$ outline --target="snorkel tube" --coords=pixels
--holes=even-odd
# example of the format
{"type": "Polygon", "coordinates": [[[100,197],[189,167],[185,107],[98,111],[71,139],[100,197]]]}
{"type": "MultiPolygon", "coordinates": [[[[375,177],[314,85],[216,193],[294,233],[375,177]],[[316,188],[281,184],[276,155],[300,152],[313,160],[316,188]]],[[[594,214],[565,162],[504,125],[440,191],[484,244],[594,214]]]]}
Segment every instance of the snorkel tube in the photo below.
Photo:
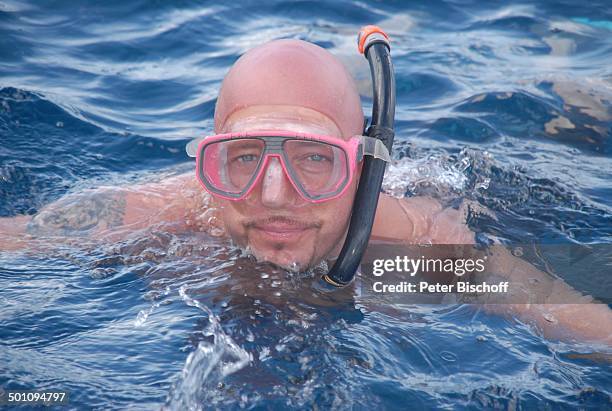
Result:
{"type": "MultiPolygon", "coordinates": [[[[342,249],[332,269],[322,277],[324,282],[335,287],[342,287],[350,283],[358,269],[362,257],[368,244],[373,225],[386,165],[385,161],[369,156],[364,156],[364,163],[357,192],[355,197],[353,210],[346,239],[342,249]]],[[[373,86],[373,103],[371,123],[367,130],[366,135],[375,138],[380,139],[391,154],[394,136],[395,94],[395,84],[394,73],[390,55],[390,45],[388,37],[378,26],[365,26],[360,31],[358,37],[358,45],[360,53],[364,54],[369,63],[373,86]]]]}

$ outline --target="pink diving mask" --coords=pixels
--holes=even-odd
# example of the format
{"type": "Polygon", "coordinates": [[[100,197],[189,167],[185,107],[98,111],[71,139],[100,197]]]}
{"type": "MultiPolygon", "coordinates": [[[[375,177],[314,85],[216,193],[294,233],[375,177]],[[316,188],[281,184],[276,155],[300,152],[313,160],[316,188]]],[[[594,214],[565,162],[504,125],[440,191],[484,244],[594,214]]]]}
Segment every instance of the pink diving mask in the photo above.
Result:
{"type": "Polygon", "coordinates": [[[320,202],[330,200],[341,196],[355,177],[357,168],[365,154],[390,162],[390,155],[384,144],[378,139],[366,136],[355,136],[345,141],[337,137],[312,134],[273,131],[271,132],[233,133],[209,136],[194,139],[186,147],[188,155],[196,158],[196,170],[197,178],[205,189],[213,195],[230,200],[241,200],[247,197],[261,179],[272,157],[276,157],[280,163],[287,178],[301,197],[310,202],[320,202]]]}

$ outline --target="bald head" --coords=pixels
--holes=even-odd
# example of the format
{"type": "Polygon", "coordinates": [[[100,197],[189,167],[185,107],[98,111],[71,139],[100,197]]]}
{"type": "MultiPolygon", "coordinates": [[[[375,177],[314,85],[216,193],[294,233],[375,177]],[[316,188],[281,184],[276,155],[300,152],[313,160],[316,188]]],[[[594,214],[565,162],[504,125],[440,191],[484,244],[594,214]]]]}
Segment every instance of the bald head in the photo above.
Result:
{"type": "Polygon", "coordinates": [[[299,107],[322,114],[335,124],[342,136],[347,137],[361,134],[363,125],[363,113],[357,88],[351,76],[342,64],[334,56],[324,49],[308,42],[297,40],[276,40],[250,50],[237,61],[227,74],[222,84],[215,111],[215,129],[217,133],[224,132],[227,120],[235,113],[257,110],[258,108],[274,106],[299,107]]]}

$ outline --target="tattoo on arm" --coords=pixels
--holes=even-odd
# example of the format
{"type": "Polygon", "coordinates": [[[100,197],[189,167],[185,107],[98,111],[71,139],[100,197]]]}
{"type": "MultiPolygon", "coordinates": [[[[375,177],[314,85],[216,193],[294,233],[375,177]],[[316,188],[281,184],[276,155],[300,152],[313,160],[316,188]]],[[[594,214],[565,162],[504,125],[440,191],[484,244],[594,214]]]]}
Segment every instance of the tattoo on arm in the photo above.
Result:
{"type": "Polygon", "coordinates": [[[85,235],[90,234],[95,230],[115,228],[122,225],[126,206],[125,192],[102,192],[72,196],[62,199],[43,210],[35,216],[28,225],[27,232],[33,235],[56,235],[60,236],[75,235],[85,235]]]}

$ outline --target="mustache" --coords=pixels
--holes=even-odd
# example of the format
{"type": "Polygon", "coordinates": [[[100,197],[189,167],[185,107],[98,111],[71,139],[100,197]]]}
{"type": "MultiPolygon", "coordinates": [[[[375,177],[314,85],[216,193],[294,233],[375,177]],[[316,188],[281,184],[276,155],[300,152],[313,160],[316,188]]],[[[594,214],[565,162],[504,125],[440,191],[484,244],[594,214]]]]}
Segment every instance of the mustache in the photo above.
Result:
{"type": "Polygon", "coordinates": [[[317,221],[303,221],[287,216],[278,215],[280,216],[272,216],[249,219],[243,224],[247,228],[260,227],[264,227],[269,225],[278,224],[289,225],[299,229],[317,228],[321,228],[322,224],[317,221]]]}

